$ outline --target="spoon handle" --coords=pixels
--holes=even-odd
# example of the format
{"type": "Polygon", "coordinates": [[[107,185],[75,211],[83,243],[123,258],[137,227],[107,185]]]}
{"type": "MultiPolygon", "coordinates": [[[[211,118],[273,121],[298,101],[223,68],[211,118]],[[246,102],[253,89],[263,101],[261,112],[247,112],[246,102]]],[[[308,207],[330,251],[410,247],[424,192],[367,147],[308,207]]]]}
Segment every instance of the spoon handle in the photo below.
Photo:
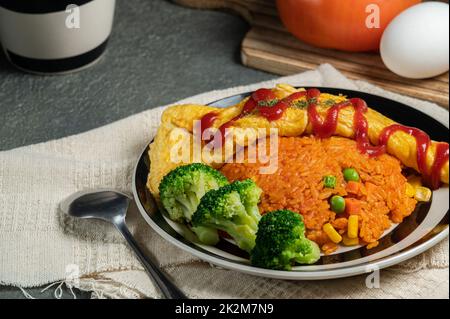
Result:
{"type": "Polygon", "coordinates": [[[116,227],[126,240],[141,262],[147,272],[159,288],[166,299],[188,299],[186,295],[163,273],[152,259],[142,253],[142,251],[135,240],[125,223],[126,222],[115,223],[116,227]]]}

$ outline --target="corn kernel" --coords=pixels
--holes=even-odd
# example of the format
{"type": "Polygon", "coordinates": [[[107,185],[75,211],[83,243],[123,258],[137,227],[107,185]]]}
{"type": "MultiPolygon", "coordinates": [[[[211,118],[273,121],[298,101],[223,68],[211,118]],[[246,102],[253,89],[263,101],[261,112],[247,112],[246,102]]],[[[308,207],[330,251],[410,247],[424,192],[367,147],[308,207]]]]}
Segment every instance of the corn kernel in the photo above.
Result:
{"type": "Polygon", "coordinates": [[[410,184],[415,188],[422,186],[421,176],[412,175],[407,178],[409,184],[410,184]]]}
{"type": "Polygon", "coordinates": [[[416,188],[411,184],[410,183],[406,183],[406,195],[409,197],[414,197],[416,192],[416,188]]]}
{"type": "Polygon", "coordinates": [[[426,202],[430,201],[432,195],[432,191],[429,188],[420,186],[422,187],[417,187],[416,190],[414,198],[418,201],[422,202],[426,202]]]}
{"type": "Polygon", "coordinates": [[[350,239],[353,239],[358,238],[358,226],[359,228],[358,222],[359,220],[358,215],[350,215],[348,219],[348,227],[347,234],[350,239]]]}
{"type": "Polygon", "coordinates": [[[359,238],[350,238],[347,236],[343,236],[343,238],[342,243],[346,246],[354,246],[359,245],[359,238]]]}
{"type": "Polygon", "coordinates": [[[337,244],[338,243],[342,241],[342,237],[334,228],[330,223],[328,223],[323,226],[323,230],[327,235],[331,241],[337,244]]]}

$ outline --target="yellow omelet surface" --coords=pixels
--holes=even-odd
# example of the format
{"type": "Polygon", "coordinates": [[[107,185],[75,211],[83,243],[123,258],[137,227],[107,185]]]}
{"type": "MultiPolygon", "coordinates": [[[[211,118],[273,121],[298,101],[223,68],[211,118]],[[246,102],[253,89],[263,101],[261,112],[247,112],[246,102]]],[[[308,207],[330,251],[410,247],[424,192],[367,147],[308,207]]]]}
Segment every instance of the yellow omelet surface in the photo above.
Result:
{"type": "MultiPolygon", "coordinates": [[[[193,152],[198,143],[194,143],[194,123],[210,112],[214,112],[217,116],[212,128],[217,128],[238,116],[247,100],[245,99],[236,105],[225,108],[217,108],[209,106],[191,104],[187,105],[177,105],[167,108],[163,114],[161,123],[154,140],[150,147],[149,154],[151,165],[147,186],[153,195],[158,197],[158,189],[161,179],[169,172],[178,166],[196,162],[203,162],[217,168],[224,164],[226,159],[224,155],[213,157],[200,153],[193,152]]],[[[311,123],[309,123],[306,106],[302,108],[302,100],[299,99],[296,107],[291,107],[286,110],[281,119],[274,121],[269,121],[265,118],[256,114],[247,115],[235,121],[230,130],[250,128],[255,129],[265,129],[267,133],[272,128],[277,129],[280,136],[293,137],[312,133],[311,123]]],[[[418,170],[417,155],[417,147],[415,138],[403,132],[396,132],[390,138],[387,147],[387,152],[398,159],[407,167],[418,170]]],[[[396,122],[369,108],[365,115],[367,119],[369,127],[368,131],[371,142],[376,145],[382,130],[396,122]]],[[[354,108],[350,106],[343,108],[339,114],[337,128],[334,135],[349,138],[354,138],[354,108]]],[[[330,106],[346,100],[345,96],[322,93],[318,100],[318,111],[323,118],[330,106]]],[[[279,99],[283,98],[303,89],[298,90],[288,85],[280,85],[272,90],[279,99]]],[[[434,162],[437,142],[433,141],[428,150],[427,157],[427,164],[430,169],[434,162]]],[[[448,184],[449,178],[449,165],[448,160],[441,172],[441,182],[448,184]]],[[[233,142],[244,146],[258,137],[256,135],[241,141],[236,140],[233,142]]]]}

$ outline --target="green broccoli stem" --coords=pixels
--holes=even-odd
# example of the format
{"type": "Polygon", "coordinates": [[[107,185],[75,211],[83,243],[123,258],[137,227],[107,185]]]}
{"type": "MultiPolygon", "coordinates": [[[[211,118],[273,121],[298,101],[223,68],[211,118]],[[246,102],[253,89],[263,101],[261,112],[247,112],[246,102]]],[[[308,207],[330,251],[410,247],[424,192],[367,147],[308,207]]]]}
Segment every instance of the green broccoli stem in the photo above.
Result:
{"type": "Polygon", "coordinates": [[[238,247],[250,253],[255,246],[256,234],[257,229],[248,225],[238,225],[230,221],[226,222],[222,221],[220,225],[214,225],[219,229],[228,233],[235,241],[238,247]]]}
{"type": "Polygon", "coordinates": [[[192,231],[196,234],[200,242],[206,245],[216,245],[219,241],[220,239],[217,230],[213,228],[200,226],[196,226],[198,227],[191,227],[192,231]]]}
{"type": "Polygon", "coordinates": [[[248,215],[246,217],[247,220],[249,225],[254,231],[256,233],[258,229],[258,224],[261,218],[261,215],[257,206],[256,205],[252,207],[248,207],[247,210],[248,215]]]}

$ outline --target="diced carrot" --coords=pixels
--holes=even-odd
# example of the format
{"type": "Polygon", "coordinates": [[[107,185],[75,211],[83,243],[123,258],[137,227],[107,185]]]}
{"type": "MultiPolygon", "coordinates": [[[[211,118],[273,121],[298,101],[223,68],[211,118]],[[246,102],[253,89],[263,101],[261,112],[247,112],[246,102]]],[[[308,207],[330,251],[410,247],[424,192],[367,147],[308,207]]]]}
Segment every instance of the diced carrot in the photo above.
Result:
{"type": "Polygon", "coordinates": [[[346,186],[346,190],[348,193],[358,195],[360,191],[361,187],[361,183],[354,181],[349,181],[346,186]]]}
{"type": "Polygon", "coordinates": [[[347,198],[345,199],[346,209],[346,213],[350,215],[359,213],[361,209],[361,201],[353,198],[347,198]]]}

